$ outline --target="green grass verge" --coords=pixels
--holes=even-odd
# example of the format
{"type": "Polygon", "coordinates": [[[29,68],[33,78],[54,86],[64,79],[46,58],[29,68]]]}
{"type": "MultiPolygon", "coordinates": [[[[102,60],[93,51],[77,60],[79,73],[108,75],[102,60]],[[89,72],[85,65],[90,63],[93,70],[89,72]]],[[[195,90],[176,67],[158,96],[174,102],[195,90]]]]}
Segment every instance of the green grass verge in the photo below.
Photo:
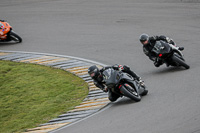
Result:
{"type": "Polygon", "coordinates": [[[83,99],[87,96],[88,92],[88,86],[83,80],[76,76],[66,71],[45,66],[38,65],[32,64],[21,63],[6,61],[0,61],[0,133],[22,132],[26,129],[35,127],[43,123],[47,122],[51,119],[56,117],[61,114],[72,109],[76,106],[80,104],[83,99]]]}

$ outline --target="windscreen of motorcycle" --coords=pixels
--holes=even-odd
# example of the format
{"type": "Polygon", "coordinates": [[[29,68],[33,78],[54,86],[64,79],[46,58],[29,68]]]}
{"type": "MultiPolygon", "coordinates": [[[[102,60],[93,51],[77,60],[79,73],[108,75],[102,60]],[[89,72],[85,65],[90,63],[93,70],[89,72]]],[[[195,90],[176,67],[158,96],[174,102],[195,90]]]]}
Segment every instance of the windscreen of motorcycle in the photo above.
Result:
{"type": "Polygon", "coordinates": [[[117,84],[118,80],[116,79],[120,79],[116,77],[118,77],[117,74],[118,72],[115,70],[111,68],[108,69],[106,69],[103,73],[103,79],[107,87],[112,88],[117,84]]]}
{"type": "Polygon", "coordinates": [[[158,54],[162,54],[169,53],[171,48],[170,48],[169,44],[163,41],[156,41],[156,42],[153,49],[152,48],[152,52],[156,53],[158,56],[158,54]]]}

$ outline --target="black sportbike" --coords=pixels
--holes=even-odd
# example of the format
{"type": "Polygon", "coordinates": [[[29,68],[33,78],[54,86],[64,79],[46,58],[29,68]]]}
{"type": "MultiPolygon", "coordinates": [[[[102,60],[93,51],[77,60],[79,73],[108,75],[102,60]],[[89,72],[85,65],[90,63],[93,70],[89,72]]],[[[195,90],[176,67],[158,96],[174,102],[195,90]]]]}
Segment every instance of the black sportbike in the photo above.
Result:
{"type": "Polygon", "coordinates": [[[187,63],[186,65],[185,58],[184,60],[182,52],[178,49],[178,48],[171,44],[167,43],[166,42],[161,40],[162,41],[156,41],[156,42],[153,49],[152,48],[152,52],[153,52],[157,55],[157,59],[160,61],[162,61],[162,63],[166,63],[167,66],[181,66],[187,69],[191,68],[190,67],[187,63]]]}
{"type": "Polygon", "coordinates": [[[108,68],[110,69],[106,69],[103,73],[103,79],[105,83],[105,84],[109,90],[116,94],[117,94],[122,97],[123,96],[125,96],[137,102],[141,100],[141,96],[147,95],[148,91],[143,83],[143,85],[142,85],[130,75],[121,71],[115,70],[112,68],[108,68]]]}

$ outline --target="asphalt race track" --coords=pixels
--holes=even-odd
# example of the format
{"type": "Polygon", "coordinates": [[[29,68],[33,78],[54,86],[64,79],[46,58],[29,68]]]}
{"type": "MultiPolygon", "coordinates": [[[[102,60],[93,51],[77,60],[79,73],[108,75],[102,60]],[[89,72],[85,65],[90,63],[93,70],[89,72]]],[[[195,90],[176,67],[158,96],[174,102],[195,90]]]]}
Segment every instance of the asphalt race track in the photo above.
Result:
{"type": "Polygon", "coordinates": [[[141,102],[136,103],[127,98],[123,98],[111,104],[105,109],[94,115],[70,126],[67,126],[53,132],[56,133],[112,133],[110,132],[119,133],[200,133],[200,81],[200,56],[199,52],[200,48],[200,0],[0,0],[0,19],[5,19],[13,26],[13,30],[23,38],[23,43],[19,44],[7,43],[0,43],[0,50],[38,52],[74,56],[97,61],[109,65],[117,63],[129,65],[134,71],[140,75],[145,82],[149,90],[149,94],[142,99],[141,102]],[[153,63],[143,54],[142,46],[138,40],[141,33],[146,33],[150,35],[166,35],[173,38],[177,45],[185,47],[184,53],[186,61],[191,67],[188,71],[181,68],[166,67],[165,65],[158,68],[154,67],[153,63]]]}

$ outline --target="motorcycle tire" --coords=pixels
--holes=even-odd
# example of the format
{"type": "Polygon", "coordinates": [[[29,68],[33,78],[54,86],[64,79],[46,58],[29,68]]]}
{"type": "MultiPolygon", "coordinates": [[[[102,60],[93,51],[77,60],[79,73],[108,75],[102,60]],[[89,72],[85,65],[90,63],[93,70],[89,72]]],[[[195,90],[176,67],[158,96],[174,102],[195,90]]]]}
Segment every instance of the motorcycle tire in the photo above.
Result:
{"type": "Polygon", "coordinates": [[[182,66],[186,69],[189,69],[190,67],[190,66],[186,64],[184,60],[180,59],[179,57],[174,54],[172,57],[172,60],[177,63],[181,66],[182,66]]]}
{"type": "Polygon", "coordinates": [[[141,96],[136,92],[135,91],[133,92],[134,89],[130,86],[122,85],[122,87],[120,89],[121,93],[125,96],[126,96],[135,101],[138,102],[141,100],[141,96]],[[135,93],[137,94],[134,94],[135,93]]]}
{"type": "Polygon", "coordinates": [[[22,38],[18,35],[12,31],[11,30],[10,35],[11,40],[15,41],[17,43],[21,43],[22,42],[22,38]]]}

